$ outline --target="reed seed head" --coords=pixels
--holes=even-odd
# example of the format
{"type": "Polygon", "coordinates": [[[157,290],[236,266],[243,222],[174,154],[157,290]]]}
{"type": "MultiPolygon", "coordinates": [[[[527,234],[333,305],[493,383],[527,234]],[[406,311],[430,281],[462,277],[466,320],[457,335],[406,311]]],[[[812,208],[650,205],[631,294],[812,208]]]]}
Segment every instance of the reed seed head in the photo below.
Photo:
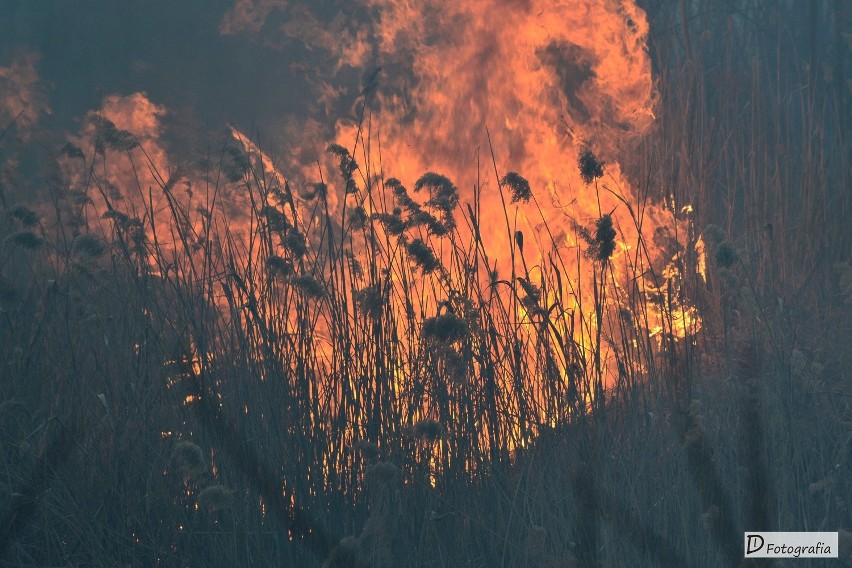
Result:
{"type": "Polygon", "coordinates": [[[603,162],[599,161],[593,152],[589,149],[585,149],[579,153],[578,163],[581,179],[587,184],[591,184],[595,179],[603,177],[603,162]]]}
{"type": "Polygon", "coordinates": [[[213,485],[205,488],[196,496],[196,502],[199,508],[205,508],[212,512],[232,506],[234,499],[232,491],[220,485],[213,485]]]}
{"type": "Polygon", "coordinates": [[[735,264],[739,257],[739,256],[735,247],[730,241],[724,240],[717,245],[714,254],[714,259],[717,265],[721,268],[729,268],[735,264]]]}
{"type": "Polygon", "coordinates": [[[399,470],[396,465],[389,462],[378,462],[373,464],[368,465],[366,469],[366,478],[369,484],[378,487],[385,486],[389,486],[395,482],[399,474],[399,470]]]}
{"type": "Polygon", "coordinates": [[[190,477],[195,477],[201,474],[206,468],[203,452],[199,446],[189,441],[183,440],[176,443],[173,448],[171,453],[170,462],[171,466],[174,470],[190,477]]]}
{"type": "Polygon", "coordinates": [[[282,245],[289,250],[296,259],[302,258],[307,253],[307,241],[305,235],[300,232],[292,226],[287,232],[283,240],[282,245]]]}
{"type": "Polygon", "coordinates": [[[616,232],[613,226],[611,215],[605,214],[597,220],[596,224],[595,239],[596,251],[595,258],[603,263],[608,261],[615,249],[615,242],[616,232]]]}
{"type": "Polygon", "coordinates": [[[383,213],[377,213],[373,215],[373,219],[377,220],[383,225],[388,234],[395,236],[398,236],[403,234],[406,228],[406,224],[399,215],[402,211],[396,212],[391,214],[383,213]]]}
{"type": "Polygon", "coordinates": [[[364,207],[359,205],[351,210],[349,218],[349,225],[352,230],[363,230],[366,226],[369,218],[364,207]]]}
{"type": "Polygon", "coordinates": [[[118,151],[128,151],[140,145],[131,132],[124,130],[119,130],[113,122],[99,115],[95,115],[90,119],[95,128],[95,146],[102,153],[105,147],[118,151]]]}
{"type": "Polygon", "coordinates": [[[38,250],[43,244],[43,240],[33,232],[24,230],[7,235],[4,240],[7,244],[30,250],[38,250]]]}
{"type": "Polygon", "coordinates": [[[417,266],[422,270],[424,274],[434,272],[440,265],[440,264],[431,248],[420,239],[414,239],[408,244],[407,249],[417,266]]]}
{"type": "Polygon", "coordinates": [[[20,204],[11,208],[8,212],[10,216],[16,219],[25,227],[31,227],[37,224],[39,219],[38,215],[33,211],[25,206],[20,204]]]}
{"type": "Polygon", "coordinates": [[[359,259],[350,251],[346,251],[345,255],[350,267],[353,276],[357,278],[363,278],[363,267],[359,259]]]}
{"type": "Polygon", "coordinates": [[[414,191],[418,192],[425,188],[431,190],[431,196],[427,204],[443,211],[450,212],[458,205],[459,198],[456,186],[446,176],[432,172],[427,172],[420,177],[415,184],[414,191]]]}
{"type": "Polygon", "coordinates": [[[380,451],[378,445],[374,443],[365,440],[361,440],[355,446],[357,451],[359,451],[364,458],[369,461],[372,461],[378,458],[380,454],[380,451]]]}
{"type": "Polygon", "coordinates": [[[277,233],[286,233],[291,227],[290,223],[282,212],[272,205],[266,205],[261,210],[261,214],[266,220],[270,231],[277,233]]]}
{"type": "Polygon", "coordinates": [[[385,180],[385,186],[391,190],[394,196],[399,197],[407,194],[407,190],[397,178],[391,178],[385,180]]]}
{"type": "Polygon", "coordinates": [[[248,157],[244,151],[232,146],[226,146],[223,150],[221,165],[221,170],[229,181],[233,183],[243,180],[250,170],[251,166],[248,157]]]}
{"type": "Polygon", "coordinates": [[[708,224],[705,228],[703,232],[703,236],[707,242],[713,245],[717,245],[725,239],[725,234],[723,230],[718,226],[714,224],[708,224]]]}
{"type": "Polygon", "coordinates": [[[413,435],[418,439],[429,442],[435,442],[439,440],[443,432],[443,427],[437,420],[431,419],[423,419],[414,424],[413,431],[413,435]]]}
{"type": "Polygon", "coordinates": [[[322,284],[317,279],[310,275],[301,275],[291,279],[291,283],[295,286],[306,296],[310,298],[317,299],[323,297],[325,294],[325,289],[322,284]]]}
{"type": "Polygon", "coordinates": [[[452,313],[446,313],[434,317],[426,318],[423,323],[422,330],[424,337],[444,343],[449,343],[466,338],[469,332],[468,322],[452,313]]]}
{"type": "Polygon", "coordinates": [[[75,159],[84,159],[85,156],[82,150],[77,146],[70,142],[69,142],[62,148],[61,152],[62,154],[75,159]]]}
{"type": "Polygon", "coordinates": [[[268,277],[274,277],[278,276],[283,277],[287,277],[293,274],[293,267],[291,261],[276,255],[270,255],[266,261],[266,266],[268,277]]]}
{"type": "Polygon", "coordinates": [[[355,182],[353,174],[358,168],[357,164],[347,149],[338,144],[332,144],[327,147],[327,152],[337,157],[338,161],[339,170],[344,183],[345,194],[353,194],[357,192],[357,186],[355,182]]]}
{"type": "Polygon", "coordinates": [[[385,301],[379,285],[373,285],[364,288],[355,292],[355,300],[363,314],[374,320],[380,320],[385,306],[385,301]]]}
{"type": "Polygon", "coordinates": [[[509,171],[501,180],[501,185],[509,187],[511,194],[511,203],[523,202],[526,203],[531,199],[532,194],[529,182],[526,179],[516,172],[509,171]]]}
{"type": "Polygon", "coordinates": [[[80,234],[74,240],[73,245],[73,249],[80,257],[92,259],[97,258],[103,255],[106,249],[104,243],[94,235],[88,234],[80,234]]]}

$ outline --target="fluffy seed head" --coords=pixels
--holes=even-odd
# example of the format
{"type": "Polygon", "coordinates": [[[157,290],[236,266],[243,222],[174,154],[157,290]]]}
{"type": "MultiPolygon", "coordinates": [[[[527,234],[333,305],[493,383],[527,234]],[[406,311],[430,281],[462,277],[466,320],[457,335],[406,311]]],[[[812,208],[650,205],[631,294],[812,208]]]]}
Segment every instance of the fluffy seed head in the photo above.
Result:
{"type": "Polygon", "coordinates": [[[521,202],[527,202],[531,199],[532,194],[529,182],[519,174],[516,172],[509,172],[501,179],[501,184],[510,188],[512,197],[511,198],[511,203],[521,202]]]}
{"type": "Polygon", "coordinates": [[[170,460],[171,467],[175,470],[190,477],[194,477],[203,472],[206,468],[203,452],[199,446],[189,441],[184,440],[176,443],[172,450],[170,460]]]}
{"type": "Polygon", "coordinates": [[[396,480],[399,473],[397,466],[389,462],[377,462],[366,467],[366,479],[371,485],[380,486],[389,486],[396,480]]]}
{"type": "Polygon", "coordinates": [[[366,460],[371,461],[377,459],[379,455],[380,451],[378,446],[374,443],[367,441],[363,440],[356,443],[356,450],[358,450],[366,460]]]}
{"type": "Polygon", "coordinates": [[[16,219],[25,227],[31,227],[38,223],[39,217],[35,212],[23,205],[19,204],[11,208],[7,213],[16,219]]]}
{"type": "Polygon", "coordinates": [[[434,442],[440,439],[443,431],[443,427],[437,420],[431,419],[423,419],[416,423],[413,428],[413,433],[416,438],[429,442],[434,442]]]}
{"type": "Polygon", "coordinates": [[[288,260],[276,255],[272,255],[267,258],[266,262],[267,274],[271,277],[279,276],[286,277],[293,273],[293,268],[292,263],[288,260]]]}
{"type": "Polygon", "coordinates": [[[595,179],[603,177],[603,162],[599,161],[593,152],[588,149],[586,149],[579,153],[578,164],[581,177],[586,184],[591,184],[595,179]]]}
{"type": "Polygon", "coordinates": [[[440,265],[432,250],[420,239],[415,239],[408,245],[407,250],[416,263],[424,273],[430,273],[436,270],[440,265]]]}
{"type": "Polygon", "coordinates": [[[74,239],[73,250],[82,257],[92,259],[97,258],[103,255],[105,251],[105,247],[103,242],[95,236],[90,234],[81,234],[74,239]]]}
{"type": "Polygon", "coordinates": [[[369,286],[355,292],[355,300],[358,306],[363,313],[372,319],[377,320],[381,318],[385,306],[384,298],[379,285],[369,286]]]}
{"type": "Polygon", "coordinates": [[[302,275],[291,279],[292,284],[296,286],[302,292],[308,297],[316,299],[325,296],[325,289],[321,283],[315,278],[309,275],[302,275]]]}
{"type": "Polygon", "coordinates": [[[297,259],[301,258],[306,254],[307,250],[306,237],[296,229],[291,227],[284,238],[282,243],[292,254],[297,259]]]}
{"type": "Polygon", "coordinates": [[[218,510],[230,507],[233,503],[233,491],[219,485],[208,486],[197,495],[196,502],[199,508],[205,508],[212,512],[218,510]]]}
{"type": "Polygon", "coordinates": [[[730,268],[739,258],[736,248],[730,241],[724,240],[717,245],[714,255],[714,259],[717,265],[721,268],[730,268]]]}
{"type": "Polygon", "coordinates": [[[20,231],[7,235],[4,240],[8,244],[31,250],[36,250],[42,246],[43,240],[33,232],[29,231],[20,231]]]}
{"type": "Polygon", "coordinates": [[[595,239],[596,249],[596,259],[602,262],[608,261],[615,249],[615,242],[616,232],[613,226],[612,218],[609,214],[604,214],[596,223],[595,239]]]}
{"type": "Polygon", "coordinates": [[[445,343],[450,343],[454,341],[462,339],[468,335],[469,329],[466,321],[452,313],[446,313],[434,317],[426,318],[423,323],[422,332],[425,337],[445,343]]]}

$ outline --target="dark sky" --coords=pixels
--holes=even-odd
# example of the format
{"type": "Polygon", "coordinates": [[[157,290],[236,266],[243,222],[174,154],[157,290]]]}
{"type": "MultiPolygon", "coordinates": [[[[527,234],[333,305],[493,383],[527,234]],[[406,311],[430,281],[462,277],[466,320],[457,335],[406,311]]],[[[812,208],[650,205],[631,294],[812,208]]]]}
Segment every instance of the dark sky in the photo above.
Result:
{"type": "MultiPolygon", "coordinates": [[[[40,88],[52,113],[38,117],[42,132],[78,132],[85,113],[98,109],[104,97],[144,91],[153,102],[168,109],[166,138],[180,143],[221,136],[225,124],[231,123],[262,142],[271,152],[282,150],[299,125],[312,116],[329,134],[336,119],[351,115],[364,77],[383,64],[382,87],[387,90],[395,80],[402,96],[412,86],[398,78],[412,75],[408,59],[385,53],[380,62],[369,56],[355,67],[340,64],[339,59],[324,50],[322,36],[295,38],[302,20],[337,38],[371,17],[360,2],[341,0],[313,0],[309,2],[254,0],[252,6],[271,6],[257,29],[224,36],[220,30],[223,20],[238,0],[0,0],[0,67],[8,66],[18,53],[37,53],[40,58],[35,64],[40,88]],[[287,22],[290,26],[290,36],[281,29],[287,22]]],[[[837,31],[827,23],[832,12],[830,2],[820,2],[818,11],[794,5],[780,27],[768,17],[731,8],[736,2],[724,2],[733,16],[727,15],[720,2],[719,12],[701,13],[701,18],[720,30],[732,21],[754,27],[753,41],[773,44],[784,29],[781,58],[796,62],[811,59],[821,75],[823,62],[834,63],[837,31]],[[811,43],[820,49],[808,52],[811,43]]],[[[669,37],[675,46],[681,37],[673,32],[679,13],[667,2],[645,1],[652,21],[651,42],[669,37]]],[[[722,33],[697,34],[692,43],[700,42],[705,54],[721,59],[731,52],[722,33]]],[[[571,102],[579,80],[575,74],[565,93],[571,102]]]]}
{"type": "Polygon", "coordinates": [[[271,47],[244,35],[222,35],[218,29],[234,0],[135,0],[118,2],[99,0],[0,0],[0,66],[7,65],[16,52],[37,52],[41,57],[35,68],[46,91],[52,114],[39,120],[42,126],[74,131],[76,122],[87,112],[98,108],[103,97],[110,94],[126,95],[144,90],[152,101],[169,109],[171,126],[190,130],[198,129],[214,131],[230,121],[270,142],[280,142],[281,128],[289,118],[319,111],[311,104],[316,74],[322,63],[322,54],[309,51],[300,40],[271,47]]]}

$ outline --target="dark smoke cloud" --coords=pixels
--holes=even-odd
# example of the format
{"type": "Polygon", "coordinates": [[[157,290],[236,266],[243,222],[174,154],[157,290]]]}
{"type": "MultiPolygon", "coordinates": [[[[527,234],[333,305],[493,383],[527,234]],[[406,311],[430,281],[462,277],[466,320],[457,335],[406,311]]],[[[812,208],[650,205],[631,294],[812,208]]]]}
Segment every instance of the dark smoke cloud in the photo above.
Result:
{"type": "MultiPolygon", "coordinates": [[[[357,91],[359,72],[327,68],[330,60],[296,39],[275,31],[292,12],[283,15],[275,6],[287,4],[274,0],[247,3],[230,0],[133,0],[118,2],[107,0],[85,0],[70,2],[63,0],[0,0],[0,67],[9,67],[25,55],[39,78],[40,105],[53,111],[50,116],[42,113],[38,121],[45,130],[79,131],[85,113],[98,108],[106,96],[145,92],[154,103],[168,108],[169,133],[183,142],[205,138],[204,133],[220,134],[224,125],[231,122],[244,131],[259,135],[267,145],[280,148],[306,116],[320,116],[348,108],[348,104],[334,108],[348,91],[347,79],[357,91]],[[255,23],[234,24],[242,3],[255,10],[255,23]],[[327,76],[339,77],[337,91],[329,91],[327,76]]],[[[320,5],[311,12],[317,22],[329,16],[329,9],[320,5]]]]}

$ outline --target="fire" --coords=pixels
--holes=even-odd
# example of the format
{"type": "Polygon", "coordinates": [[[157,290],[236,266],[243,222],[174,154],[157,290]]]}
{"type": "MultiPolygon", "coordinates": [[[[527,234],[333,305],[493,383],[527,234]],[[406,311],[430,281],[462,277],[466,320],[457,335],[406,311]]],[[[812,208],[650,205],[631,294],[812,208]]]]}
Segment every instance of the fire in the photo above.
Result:
{"type": "MultiPolygon", "coordinates": [[[[643,293],[661,293],[674,282],[673,255],[644,259],[641,242],[652,243],[679,221],[665,209],[640,203],[617,162],[653,124],[656,94],[646,47],[648,25],[644,12],[631,2],[593,1],[540,3],[519,1],[404,2],[397,0],[367,0],[367,7],[377,15],[370,34],[380,69],[369,118],[374,127],[341,120],[337,125],[337,143],[349,147],[360,137],[360,153],[356,153],[369,170],[400,178],[409,187],[424,171],[447,174],[461,189],[461,201],[471,203],[478,188],[480,232],[496,257],[500,274],[517,274],[534,280],[553,254],[566,263],[573,280],[564,283],[585,317],[594,319],[591,297],[581,295],[608,278],[602,271],[595,276],[592,262],[582,262],[577,250],[587,248],[576,229],[593,227],[602,216],[611,214],[617,243],[608,263],[615,274],[612,299],[627,303],[629,281],[643,293]],[[528,204],[509,205],[505,215],[497,180],[511,169],[528,178],[535,199],[528,204]],[[589,149],[605,161],[605,175],[591,183],[584,183],[577,168],[577,155],[589,149]],[[512,237],[523,234],[526,264],[522,267],[520,254],[507,254],[517,244],[512,237]],[[659,280],[646,282],[640,275],[656,268],[659,280]]],[[[698,318],[693,309],[683,307],[674,329],[664,329],[665,313],[649,313],[647,327],[683,338],[696,330],[698,318]]],[[[344,61],[353,51],[350,35],[331,48],[344,61]]],[[[594,331],[588,328],[580,343],[591,342],[594,331]]]]}
{"type": "MultiPolygon", "coordinates": [[[[547,405],[584,380],[581,403],[591,403],[633,360],[620,360],[618,350],[640,349],[636,336],[657,337],[659,345],[693,335],[701,320],[681,293],[687,229],[681,219],[688,211],[672,204],[651,205],[633,189],[618,162],[653,125],[656,96],[646,44],[648,25],[643,12],[631,2],[600,1],[535,3],[527,1],[363,0],[364,17],[354,22],[334,18],[330,34],[304,6],[289,8],[279,2],[239,0],[221,25],[222,33],[260,32],[272,11],[285,10],[292,19],[277,32],[334,53],[336,69],[352,66],[367,68],[354,119],[339,120],[334,127],[335,151],[324,161],[282,163],[233,125],[228,133],[245,154],[224,153],[218,158],[223,180],[175,169],[159,131],[165,111],[142,93],[108,97],[76,143],[99,167],[74,170],[74,185],[85,187],[98,210],[114,208],[126,215],[152,207],[157,220],[143,219],[148,238],[179,249],[176,226],[201,250],[218,234],[222,237],[210,266],[176,254],[174,263],[193,283],[210,274],[223,314],[262,328],[272,318],[280,329],[299,329],[298,318],[311,318],[311,355],[330,369],[343,363],[333,339],[335,320],[317,267],[335,246],[365,267],[379,259],[388,270],[370,280],[378,304],[393,289],[390,309],[397,325],[420,321],[424,330],[398,329],[401,343],[422,341],[427,321],[462,319],[482,308],[462,293],[462,282],[449,282],[438,267],[459,248],[476,259],[477,270],[456,277],[507,306],[502,323],[532,339],[495,372],[507,416],[529,415],[525,405],[536,405],[539,423],[555,425],[553,416],[572,411],[547,405]],[[453,205],[455,229],[444,232],[408,227],[395,234],[385,223],[386,239],[375,248],[345,237],[346,227],[324,221],[361,208],[366,218],[393,217],[393,208],[413,199],[441,217],[439,194],[453,205]],[[522,373],[520,360],[544,369],[564,383],[558,386],[512,384],[522,373]],[[343,160],[348,149],[359,166],[351,185],[334,172],[336,159],[343,160]],[[271,209],[279,218],[274,238],[245,245],[259,227],[272,226],[271,209]],[[98,128],[109,130],[119,151],[97,152],[98,128]],[[296,291],[284,298],[269,269],[296,291]],[[145,161],[120,145],[141,144],[145,161]],[[240,280],[240,268],[251,269],[256,282],[240,280]],[[417,269],[400,264],[404,255],[417,260],[417,269]],[[302,180],[320,182],[311,189],[302,180]]],[[[471,427],[508,448],[526,443],[532,426],[502,423],[494,416],[471,427]]],[[[405,367],[421,363],[411,345],[401,345],[385,388],[398,392],[421,370],[405,367]]],[[[443,420],[459,417],[428,395],[400,413],[414,419],[438,416],[443,420]]],[[[449,376],[457,372],[452,329],[430,356],[436,369],[449,376]]],[[[316,385],[323,398],[342,398],[344,390],[357,391],[356,376],[373,366],[363,361],[347,370],[349,384],[316,385]]],[[[353,275],[354,290],[339,292],[355,315],[365,280],[353,275]]],[[[330,83],[320,88],[325,99],[339,98],[342,91],[330,83]]],[[[510,349],[495,339],[485,349],[510,349]]],[[[447,388],[462,393],[465,387],[448,380],[447,388]]],[[[474,375],[483,372],[482,363],[470,363],[474,375]]],[[[368,409],[354,419],[369,423],[368,409]]],[[[271,338],[264,327],[257,342],[271,338]]],[[[344,282],[343,269],[333,276],[344,282]]]]}
{"type": "MultiPolygon", "coordinates": [[[[411,175],[431,169],[449,174],[461,188],[470,188],[476,181],[476,149],[487,149],[486,128],[491,128],[497,159],[530,177],[537,187],[555,192],[554,199],[577,191],[573,158],[584,144],[593,144],[605,160],[651,125],[655,98],[649,60],[644,45],[648,25],[641,11],[630,4],[559,2],[538,6],[528,2],[426,2],[412,3],[371,0],[367,4],[379,14],[374,30],[383,86],[377,93],[384,157],[394,167],[412,168],[411,175]]],[[[354,126],[340,123],[338,141],[352,143],[354,126]]],[[[340,45],[340,56],[348,54],[348,45],[340,45]]]]}
{"type": "MultiPolygon", "coordinates": [[[[472,212],[496,274],[479,274],[479,278],[520,279],[535,288],[561,266],[560,289],[543,289],[537,302],[545,307],[557,300],[570,311],[580,356],[609,384],[619,372],[611,347],[628,326],[639,326],[653,337],[687,338],[700,328],[700,316],[681,298],[681,272],[687,230],[674,205],[654,206],[637,197],[618,162],[653,125],[657,97],[646,47],[648,25],[644,12],[631,2],[604,0],[538,3],[527,1],[364,0],[361,20],[335,18],[326,28],[306,8],[266,2],[239,1],[223,22],[223,33],[260,32],[272,10],[284,11],[290,20],[277,31],[281,43],[295,37],[313,49],[330,51],[337,59],[335,68],[365,67],[365,77],[356,119],[339,120],[335,127],[335,143],[351,150],[360,167],[360,195],[348,195],[331,181],[327,201],[331,212],[362,205],[369,213],[389,214],[395,204],[389,187],[383,186],[384,196],[374,202],[363,197],[368,187],[395,177],[410,189],[425,171],[447,175],[459,189],[461,204],[476,204],[472,212]],[[501,181],[510,170],[520,172],[530,183],[533,199],[511,204],[501,181]],[[606,256],[595,259],[596,226],[605,218],[614,235],[606,256]],[[576,158],[583,153],[604,160],[600,173],[583,180],[576,158]],[[625,324],[619,313],[637,314],[625,324]],[[650,308],[639,310],[637,301],[650,308]]],[[[448,299],[423,282],[402,282],[392,273],[391,286],[406,289],[415,310],[430,316],[448,299]]],[[[275,179],[285,179],[269,158],[235,128],[232,133],[275,179]]],[[[317,179],[317,165],[289,164],[304,179],[317,179]]],[[[519,306],[519,319],[531,323],[537,316],[532,306],[519,306]]],[[[428,243],[440,258],[447,249],[445,242],[433,237],[428,243]]],[[[340,90],[327,83],[322,98],[340,97],[340,90]]],[[[457,220],[460,235],[472,240],[467,223],[457,220]]],[[[355,250],[363,264],[371,261],[364,250],[355,250]]],[[[470,217],[461,206],[455,215],[470,217]]]]}

